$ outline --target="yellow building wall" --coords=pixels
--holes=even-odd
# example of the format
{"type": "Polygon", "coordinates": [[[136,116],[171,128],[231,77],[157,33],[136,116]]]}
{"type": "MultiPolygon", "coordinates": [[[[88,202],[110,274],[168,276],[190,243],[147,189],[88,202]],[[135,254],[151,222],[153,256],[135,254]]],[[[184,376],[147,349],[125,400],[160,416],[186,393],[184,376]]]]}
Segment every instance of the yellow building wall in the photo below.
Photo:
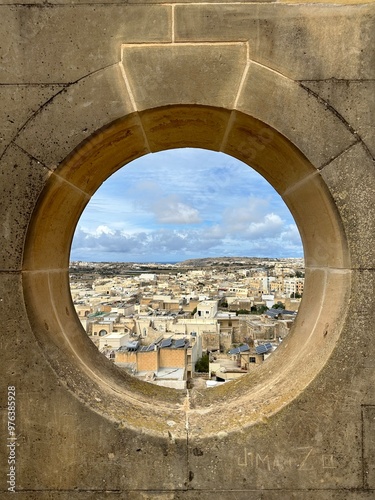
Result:
{"type": "Polygon", "coordinates": [[[150,351],[148,352],[138,352],[137,355],[137,370],[140,371],[158,371],[159,366],[158,365],[158,351],[150,351]]]}
{"type": "Polygon", "coordinates": [[[186,363],[187,359],[186,349],[172,349],[166,348],[168,349],[160,349],[159,354],[159,358],[160,368],[169,367],[179,367],[183,368],[186,367],[186,363]]]}
{"type": "Polygon", "coordinates": [[[135,352],[129,351],[125,351],[123,352],[116,352],[115,355],[115,362],[122,363],[137,363],[137,356],[135,352]]]}

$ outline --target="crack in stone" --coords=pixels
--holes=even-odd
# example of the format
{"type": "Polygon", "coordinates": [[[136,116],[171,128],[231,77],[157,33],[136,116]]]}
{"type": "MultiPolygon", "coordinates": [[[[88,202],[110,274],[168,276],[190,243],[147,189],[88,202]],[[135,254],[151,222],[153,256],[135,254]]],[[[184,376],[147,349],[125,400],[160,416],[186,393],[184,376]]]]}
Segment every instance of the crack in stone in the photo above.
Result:
{"type": "Polygon", "coordinates": [[[342,151],[333,157],[332,157],[326,162],[317,168],[318,171],[322,171],[325,167],[329,165],[338,158],[346,153],[351,149],[358,144],[363,144],[363,142],[359,139],[358,139],[352,143],[342,151]]]}
{"type": "MultiPolygon", "coordinates": [[[[319,103],[325,106],[325,108],[332,112],[343,124],[357,140],[356,143],[360,142],[363,146],[366,151],[367,155],[375,162],[375,158],[372,155],[370,150],[362,138],[349,122],[337,111],[335,107],[330,104],[329,102],[324,99],[317,93],[301,82],[303,81],[298,81],[301,88],[305,90],[308,94],[313,96],[319,103]]],[[[333,81],[331,78],[325,81],[333,81]]],[[[326,165],[324,165],[319,168],[322,168],[326,165]]],[[[331,159],[329,163],[332,161],[331,159]]]]}

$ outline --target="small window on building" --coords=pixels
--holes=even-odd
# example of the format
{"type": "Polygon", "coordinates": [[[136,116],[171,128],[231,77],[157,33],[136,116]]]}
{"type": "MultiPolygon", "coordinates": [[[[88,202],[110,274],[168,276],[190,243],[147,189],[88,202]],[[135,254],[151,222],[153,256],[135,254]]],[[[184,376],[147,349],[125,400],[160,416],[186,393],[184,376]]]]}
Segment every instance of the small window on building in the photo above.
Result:
{"type": "Polygon", "coordinates": [[[256,358],[254,357],[249,357],[249,363],[256,363],[256,358]]]}

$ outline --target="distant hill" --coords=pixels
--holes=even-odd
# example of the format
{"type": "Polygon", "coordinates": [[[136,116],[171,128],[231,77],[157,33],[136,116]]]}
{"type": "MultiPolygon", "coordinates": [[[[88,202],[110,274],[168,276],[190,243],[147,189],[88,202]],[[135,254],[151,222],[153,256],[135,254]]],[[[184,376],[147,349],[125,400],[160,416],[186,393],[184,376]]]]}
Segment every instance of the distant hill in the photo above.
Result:
{"type": "Polygon", "coordinates": [[[284,259],[266,258],[254,257],[210,257],[206,258],[189,259],[180,262],[175,266],[188,267],[204,267],[224,265],[258,265],[262,263],[279,261],[280,260],[286,260],[284,259]]]}

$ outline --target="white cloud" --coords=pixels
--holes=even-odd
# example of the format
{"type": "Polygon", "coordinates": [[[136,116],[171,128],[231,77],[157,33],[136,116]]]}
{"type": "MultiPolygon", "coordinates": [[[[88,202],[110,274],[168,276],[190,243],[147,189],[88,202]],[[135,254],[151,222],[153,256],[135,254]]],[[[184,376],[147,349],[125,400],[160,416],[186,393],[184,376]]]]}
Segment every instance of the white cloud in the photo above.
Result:
{"type": "Polygon", "coordinates": [[[81,228],[77,228],[72,248],[72,260],[116,260],[120,261],[137,260],[143,261],[166,260],[178,260],[203,256],[237,255],[258,256],[271,256],[302,255],[300,243],[292,241],[297,230],[290,225],[286,229],[278,215],[270,214],[262,221],[251,225],[247,234],[235,235],[225,235],[221,227],[205,229],[188,229],[183,231],[174,229],[165,229],[146,232],[142,231],[132,234],[117,230],[105,230],[98,228],[91,232],[81,228]]]}
{"type": "Polygon", "coordinates": [[[153,203],[151,207],[155,215],[157,222],[167,224],[196,224],[201,222],[198,210],[178,200],[177,195],[172,195],[166,198],[161,199],[153,203]]]}
{"type": "Polygon", "coordinates": [[[115,231],[114,231],[107,226],[103,225],[101,225],[97,227],[93,233],[93,236],[97,238],[98,238],[102,235],[114,235],[115,233],[115,231]]]}
{"type": "Polygon", "coordinates": [[[253,222],[250,224],[245,232],[245,235],[252,238],[270,238],[280,236],[284,225],[284,224],[281,218],[277,214],[269,213],[271,214],[266,214],[262,220],[257,222],[253,222]]]}
{"type": "Polygon", "coordinates": [[[250,168],[223,154],[185,149],[162,152],[145,156],[121,169],[103,184],[88,205],[80,221],[73,240],[71,260],[139,260],[144,261],[169,260],[220,255],[277,256],[302,256],[302,251],[299,233],[286,206],[270,185],[250,168]],[[154,165],[148,166],[151,159],[154,165]]]}

